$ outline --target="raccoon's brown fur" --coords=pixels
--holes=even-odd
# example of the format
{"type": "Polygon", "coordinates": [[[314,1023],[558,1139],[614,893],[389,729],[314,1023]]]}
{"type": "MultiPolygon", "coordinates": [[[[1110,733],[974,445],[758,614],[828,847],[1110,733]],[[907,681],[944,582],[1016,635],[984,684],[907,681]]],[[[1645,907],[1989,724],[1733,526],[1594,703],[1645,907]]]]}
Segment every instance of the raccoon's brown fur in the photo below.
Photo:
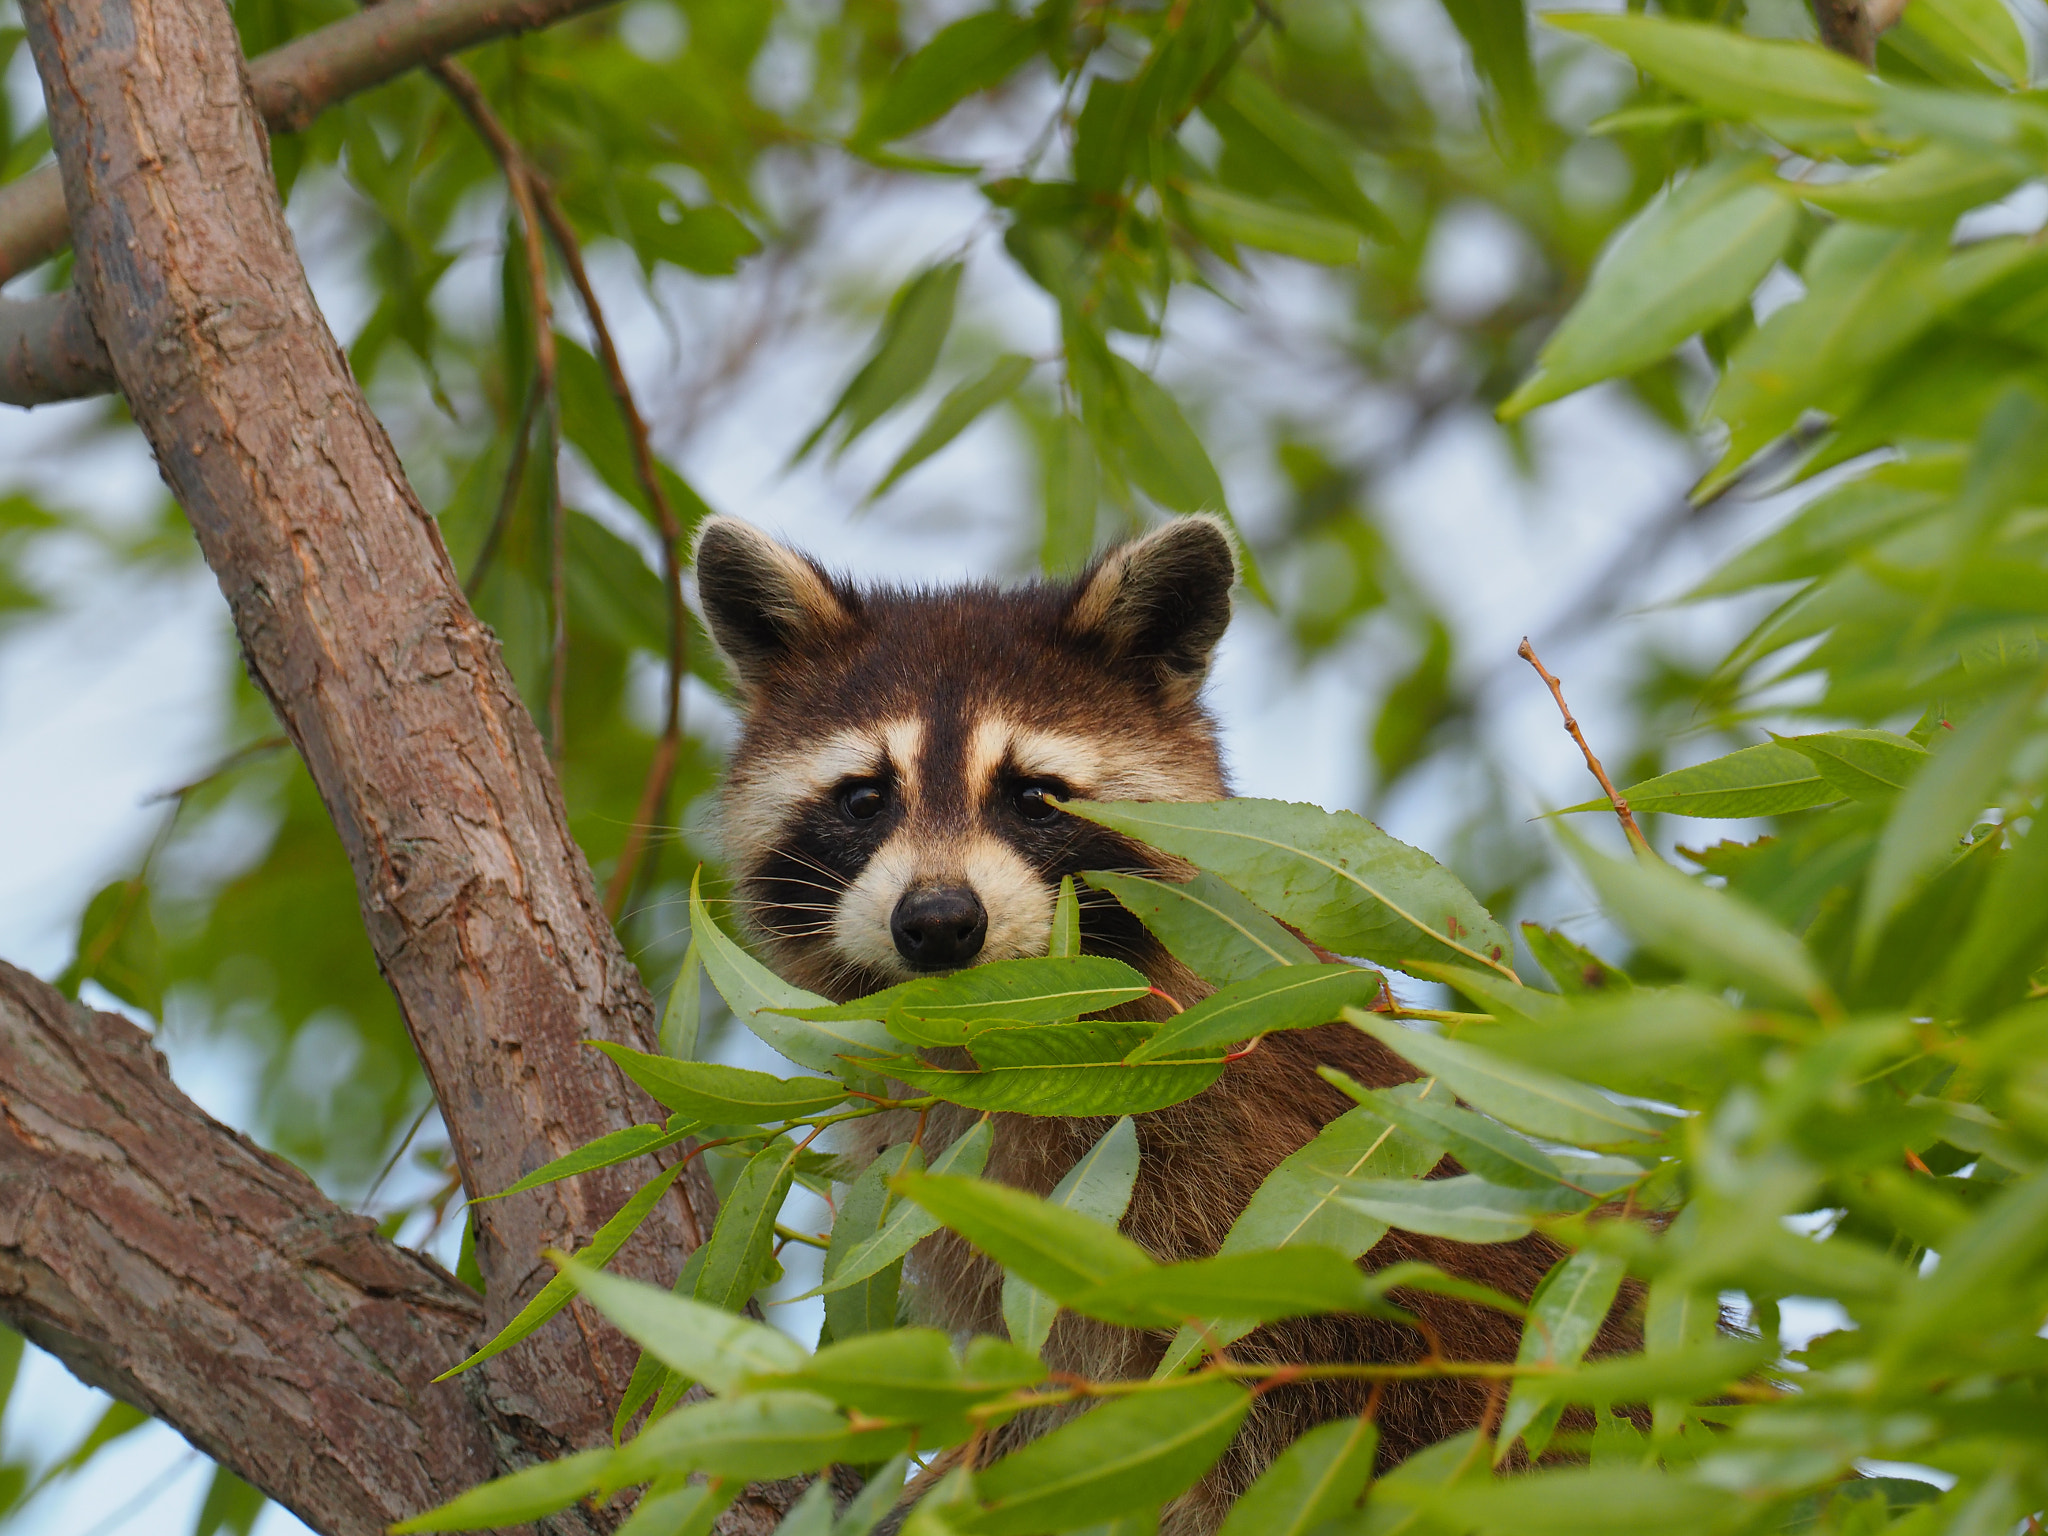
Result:
{"type": "MultiPolygon", "coordinates": [[[[1236,561],[1227,533],[1211,518],[1183,518],[1106,556],[1074,582],[936,590],[857,589],[742,523],[716,518],[699,537],[696,579],[708,624],[741,684],[747,710],[724,792],[725,845],[752,934],[779,973],[838,1000],[855,997],[917,973],[892,925],[922,891],[973,889],[987,922],[968,963],[1043,951],[1060,876],[1105,868],[1173,876],[1173,863],[1094,824],[1039,810],[1034,792],[1102,799],[1209,800],[1228,794],[1213,722],[1199,699],[1210,656],[1227,623],[1236,561]]],[[[1330,1064],[1375,1087],[1410,1080],[1414,1071],[1367,1034],[1335,1024],[1268,1037],[1202,1095],[1137,1119],[1142,1162],[1123,1230],[1161,1260],[1210,1255],[1270,1170],[1352,1104],[1314,1070],[1330,1064]]],[[[1265,1393],[1233,1450],[1163,1525],[1174,1536],[1204,1534],[1276,1453],[1313,1422],[1362,1411],[1369,1393],[1361,1384],[1316,1382],[1265,1393]]],[[[1238,1360],[1398,1362],[1422,1357],[1423,1337],[1402,1325],[1358,1317],[1323,1317],[1265,1327],[1230,1348],[1238,1360]]],[[[1002,1333],[999,1269],[944,1232],[912,1255],[913,1297],[923,1319],[949,1329],[1002,1333]]],[[[1485,1383],[1436,1379],[1386,1382],[1375,1406],[1383,1467],[1484,1419],[1490,1403],[1485,1383]]],[[[1395,1231],[1365,1257],[1368,1268],[1419,1258],[1525,1298],[1561,1252],[1544,1238],[1475,1247],[1395,1231]]],[[[1110,1122],[999,1115],[988,1177],[1045,1195],[1110,1122]]],[[[1158,1363],[1166,1338],[1062,1314],[1045,1351],[1054,1367],[1105,1377],[1145,1376],[1158,1363]]],[[[1113,900],[1083,890],[1083,948],[1128,960],[1184,1005],[1208,991],[1113,900]]],[[[1404,1295],[1453,1360],[1513,1359],[1521,1327],[1502,1314],[1437,1296],[1404,1295]]],[[[884,1115],[856,1123],[866,1153],[909,1135],[906,1118],[884,1115]]],[[[925,1127],[928,1150],[959,1135],[977,1115],[941,1105],[925,1127]]],[[[1632,1326],[1610,1318],[1599,1352],[1632,1347],[1632,1326]]],[[[1119,1016],[1163,1018],[1168,1005],[1148,998],[1119,1016]]],[[[1043,1422],[1010,1427],[1004,1444],[1045,1429],[1043,1422]]]]}

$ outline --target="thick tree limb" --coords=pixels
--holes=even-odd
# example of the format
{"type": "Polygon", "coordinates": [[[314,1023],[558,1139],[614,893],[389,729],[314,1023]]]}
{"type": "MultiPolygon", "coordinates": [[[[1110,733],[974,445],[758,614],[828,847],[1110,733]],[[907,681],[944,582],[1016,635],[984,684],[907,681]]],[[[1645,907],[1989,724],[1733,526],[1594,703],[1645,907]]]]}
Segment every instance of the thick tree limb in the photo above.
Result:
{"type": "MultiPolygon", "coordinates": [[[[426,62],[502,37],[544,27],[607,4],[611,0],[387,0],[382,4],[327,25],[266,53],[248,63],[249,88],[269,128],[280,131],[302,129],[324,110],[351,95],[386,82],[426,62]]],[[[44,166],[0,187],[0,283],[61,252],[71,239],[60,175],[55,166],[44,166]]]]}
{"type": "Polygon", "coordinates": [[[0,962],[0,1316],[83,1378],[165,1421],[245,1478],[281,1497],[314,1528],[340,1536],[370,1536],[394,1520],[445,1499],[499,1470],[492,1440],[459,1384],[429,1385],[482,1336],[482,1301],[431,1261],[381,1239],[370,1221],[334,1206],[303,1174],[211,1119],[175,1089],[151,1040],[123,1018],[80,1007],[29,975],[0,962]]]}
{"type": "MultiPolygon", "coordinates": [[[[262,127],[244,89],[235,34],[219,0],[26,0],[23,17],[44,87],[78,247],[76,279],[123,390],[227,597],[249,669],[307,762],[353,864],[369,934],[440,1103],[466,1188],[498,1190],[544,1161],[653,1113],[584,1040],[653,1046],[654,1008],[601,910],[541,744],[489,632],[468,608],[433,521],[419,505],[318,312],[283,217],[262,127]]],[[[478,1371],[484,1414],[505,1463],[609,1441],[609,1412],[635,1358],[630,1345],[579,1307],[478,1371]]],[[[506,1322],[549,1276],[542,1249],[579,1246],[626,1199],[636,1174],[621,1167],[476,1208],[490,1328],[506,1322]]],[[[707,1227],[716,1203],[699,1169],[613,1266],[666,1281],[707,1227]]]]}
{"type": "Polygon", "coordinates": [[[114,388],[111,363],[75,291],[67,289],[55,294],[26,300],[0,299],[0,403],[27,406],[106,393],[114,388]]]}

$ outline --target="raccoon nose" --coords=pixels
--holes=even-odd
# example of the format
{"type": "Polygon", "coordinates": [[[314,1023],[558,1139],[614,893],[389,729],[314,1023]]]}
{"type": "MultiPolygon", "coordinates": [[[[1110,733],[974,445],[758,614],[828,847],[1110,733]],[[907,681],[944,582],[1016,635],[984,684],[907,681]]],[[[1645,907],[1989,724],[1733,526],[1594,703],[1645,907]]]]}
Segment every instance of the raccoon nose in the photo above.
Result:
{"type": "Polygon", "coordinates": [[[892,938],[901,956],[915,968],[932,970],[956,968],[968,964],[984,945],[987,929],[987,912],[975,892],[968,886],[923,886],[906,891],[894,909],[891,925],[892,938]]]}

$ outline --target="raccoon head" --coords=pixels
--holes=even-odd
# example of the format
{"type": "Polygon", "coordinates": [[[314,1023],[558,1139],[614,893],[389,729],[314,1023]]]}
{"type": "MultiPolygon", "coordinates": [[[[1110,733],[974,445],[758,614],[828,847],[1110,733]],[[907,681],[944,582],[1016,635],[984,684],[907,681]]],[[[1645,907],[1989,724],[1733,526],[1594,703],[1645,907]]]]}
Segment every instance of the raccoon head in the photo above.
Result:
{"type": "MultiPolygon", "coordinates": [[[[722,836],[746,920],[782,974],[832,998],[850,998],[918,974],[1044,952],[1060,878],[1089,869],[1159,870],[1157,857],[1115,834],[1057,810],[1059,799],[1203,800],[1228,794],[1213,725],[1199,698],[1212,653],[1228,622],[1237,562],[1229,535],[1215,518],[1185,517],[1105,555],[1078,579],[1001,589],[984,583],[939,590],[859,589],[739,520],[712,518],[696,540],[697,587],[705,619],[739,686],[746,714],[722,795],[722,836]]],[[[1086,947],[1144,963],[1149,940],[1114,901],[1083,900],[1086,947]]]]}

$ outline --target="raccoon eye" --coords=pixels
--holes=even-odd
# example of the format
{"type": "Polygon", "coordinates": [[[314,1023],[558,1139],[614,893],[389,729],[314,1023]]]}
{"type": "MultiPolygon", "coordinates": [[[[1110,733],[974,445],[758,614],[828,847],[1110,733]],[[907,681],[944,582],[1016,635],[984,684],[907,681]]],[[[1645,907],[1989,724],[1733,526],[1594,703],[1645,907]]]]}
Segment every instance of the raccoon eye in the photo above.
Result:
{"type": "Polygon", "coordinates": [[[1030,782],[1019,787],[1014,793],[1013,802],[1019,814],[1027,821],[1042,822],[1049,820],[1056,814],[1055,800],[1064,798],[1064,786],[1040,782],[1030,782]]]}
{"type": "Polygon", "coordinates": [[[887,799],[882,790],[873,784],[862,783],[851,786],[842,792],[840,799],[841,809],[850,820],[865,821],[873,818],[883,810],[887,799]]]}

